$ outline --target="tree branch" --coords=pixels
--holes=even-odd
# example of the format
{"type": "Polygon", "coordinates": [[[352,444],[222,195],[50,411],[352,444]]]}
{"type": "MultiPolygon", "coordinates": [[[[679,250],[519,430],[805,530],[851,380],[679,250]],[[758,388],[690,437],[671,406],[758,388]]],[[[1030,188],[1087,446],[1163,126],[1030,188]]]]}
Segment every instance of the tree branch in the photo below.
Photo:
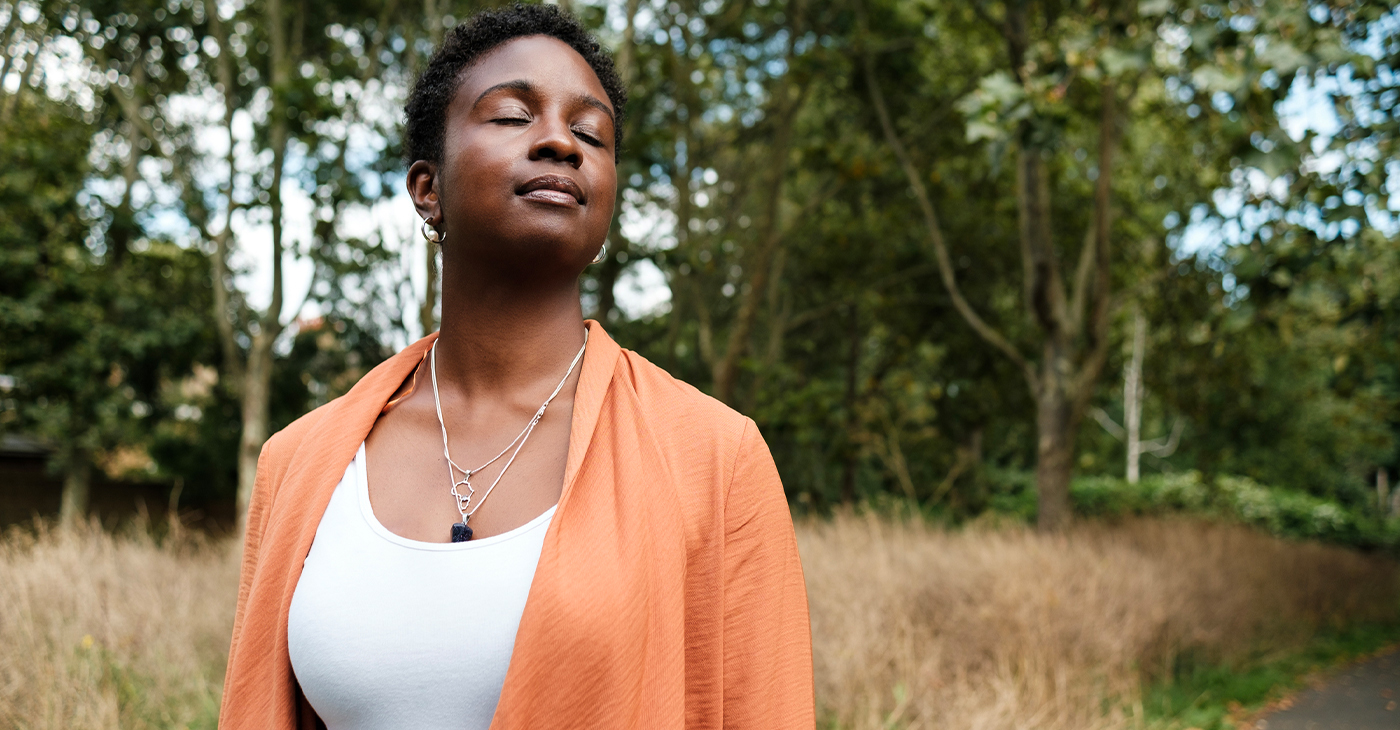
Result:
{"type": "MultiPolygon", "coordinates": [[[[963,318],[982,339],[1008,356],[1022,370],[1034,392],[1039,390],[1039,378],[1032,364],[1007,339],[988,324],[976,313],[964,297],[955,279],[950,259],[938,219],[928,194],[912,161],[894,129],[885,100],[874,72],[873,61],[868,51],[863,48],[861,56],[865,79],[886,140],[895,155],[913,190],[924,220],[942,281],[954,306],[963,318]]],[[[857,6],[862,34],[862,45],[866,42],[864,11],[859,1],[857,6]]]]}
{"type": "Polygon", "coordinates": [[[1103,81],[1102,92],[1099,144],[1099,176],[1096,182],[1094,204],[1094,248],[1093,311],[1085,329],[1089,342],[1089,352],[1079,373],[1078,384],[1081,400],[1087,402],[1090,388],[1097,378],[1107,358],[1109,343],[1108,332],[1112,312],[1111,279],[1110,275],[1111,191],[1113,157],[1119,137],[1117,132],[1118,118],[1116,87],[1111,77],[1103,81]]]}
{"type": "Polygon", "coordinates": [[[1174,420],[1172,430],[1168,438],[1164,441],[1160,438],[1142,442],[1140,446],[1141,451],[1160,458],[1164,458],[1174,453],[1178,446],[1180,437],[1184,426],[1184,421],[1179,417],[1174,420]]]}
{"type": "Polygon", "coordinates": [[[260,336],[266,337],[265,347],[269,348],[285,326],[281,317],[284,295],[283,286],[284,272],[283,257],[285,248],[283,238],[284,233],[282,185],[289,132],[286,113],[290,76],[285,14],[281,0],[268,0],[265,11],[269,21],[271,106],[269,116],[269,144],[273,154],[269,204],[271,215],[272,239],[272,255],[271,260],[273,281],[270,304],[260,319],[260,336]]]}
{"type": "Polygon", "coordinates": [[[1072,334],[1077,335],[1082,326],[1088,294],[1089,278],[1093,272],[1096,261],[1095,242],[1095,230],[1092,226],[1086,230],[1080,253],[1075,274],[1070,306],[1070,326],[1072,330],[1072,334]]]}
{"type": "MultiPolygon", "coordinates": [[[[757,319],[760,303],[765,294],[774,256],[786,233],[781,224],[781,208],[784,197],[792,130],[796,119],[806,100],[810,85],[800,85],[794,97],[792,75],[787,73],[773,98],[778,99],[779,112],[768,164],[773,177],[759,238],[759,248],[752,264],[750,280],[726,343],[724,357],[713,367],[714,396],[728,404],[733,404],[740,360],[747,351],[749,338],[757,319]]],[[[800,27],[801,5],[794,7],[794,27],[790,33],[785,56],[790,66],[793,59],[793,36],[800,27]]]]}
{"type": "Polygon", "coordinates": [[[1126,437],[1126,433],[1123,427],[1117,423],[1101,408],[1095,407],[1090,410],[1091,415],[1104,429],[1107,432],[1116,439],[1121,441],[1126,437]]]}
{"type": "Polygon", "coordinates": [[[234,80],[230,50],[225,29],[217,8],[213,6],[209,13],[211,28],[220,49],[216,70],[224,101],[224,124],[229,143],[225,159],[228,174],[225,192],[226,208],[223,229],[214,238],[213,275],[216,326],[226,368],[236,383],[242,384],[246,368],[236,343],[230,307],[230,273],[228,269],[228,254],[232,232],[232,218],[237,207],[234,200],[236,169],[235,151],[236,143],[233,127],[235,109],[234,80]]]}
{"type": "MultiPolygon", "coordinates": [[[[848,296],[838,299],[832,300],[822,306],[807,310],[789,318],[784,328],[784,332],[790,332],[810,322],[818,320],[836,310],[853,304],[854,297],[848,296]]],[[[862,293],[874,292],[904,281],[931,273],[937,273],[937,264],[928,264],[909,268],[878,280],[861,288],[862,293]]]]}

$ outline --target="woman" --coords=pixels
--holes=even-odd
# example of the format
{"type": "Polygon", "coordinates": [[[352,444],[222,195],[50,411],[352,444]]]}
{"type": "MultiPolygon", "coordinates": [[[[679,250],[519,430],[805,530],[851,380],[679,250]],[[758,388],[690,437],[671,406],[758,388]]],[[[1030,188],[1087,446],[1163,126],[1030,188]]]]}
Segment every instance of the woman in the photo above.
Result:
{"type": "Polygon", "coordinates": [[[249,515],[240,589],[220,723],[223,728],[809,728],[814,726],[810,642],[805,591],[790,518],[772,459],[753,423],[615,344],[596,322],[582,320],[577,277],[600,254],[613,212],[624,93],[609,58],[574,20],[550,6],[518,6],[483,15],[452,31],[416,85],[407,105],[408,187],[429,237],[443,248],[442,328],[369,372],[349,393],[277,433],[264,447],[249,515]]]}

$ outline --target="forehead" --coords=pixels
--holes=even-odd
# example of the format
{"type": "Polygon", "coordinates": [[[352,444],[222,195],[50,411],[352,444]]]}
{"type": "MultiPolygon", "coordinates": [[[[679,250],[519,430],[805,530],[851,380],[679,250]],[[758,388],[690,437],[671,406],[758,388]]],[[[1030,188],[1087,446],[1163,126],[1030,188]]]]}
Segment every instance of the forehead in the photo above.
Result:
{"type": "Polygon", "coordinates": [[[461,103],[472,104],[483,91],[502,83],[524,80],[545,95],[564,94],[575,96],[581,93],[593,96],[611,106],[611,101],[593,69],[581,55],[567,44],[554,37],[542,35],[533,35],[512,39],[489,51],[461,72],[453,105],[461,103]]]}

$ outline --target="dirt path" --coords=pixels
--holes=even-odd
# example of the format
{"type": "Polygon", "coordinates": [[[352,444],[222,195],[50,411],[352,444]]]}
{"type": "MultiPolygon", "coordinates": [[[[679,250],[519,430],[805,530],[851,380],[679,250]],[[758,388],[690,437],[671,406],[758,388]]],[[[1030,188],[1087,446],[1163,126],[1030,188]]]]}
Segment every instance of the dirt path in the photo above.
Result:
{"type": "Polygon", "coordinates": [[[1290,707],[1272,714],[1254,725],[1260,730],[1400,730],[1400,679],[1400,651],[1390,653],[1353,666],[1333,677],[1323,686],[1302,691],[1294,698],[1290,707]]]}

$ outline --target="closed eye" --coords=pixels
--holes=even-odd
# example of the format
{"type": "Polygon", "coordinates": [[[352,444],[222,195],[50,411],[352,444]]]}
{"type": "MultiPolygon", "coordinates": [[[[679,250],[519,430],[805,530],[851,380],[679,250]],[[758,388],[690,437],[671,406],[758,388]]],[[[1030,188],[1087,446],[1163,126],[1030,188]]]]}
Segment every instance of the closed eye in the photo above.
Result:
{"type": "Polygon", "coordinates": [[[528,124],[530,120],[528,118],[520,117],[501,117],[490,120],[492,123],[513,125],[524,124],[528,124]]]}
{"type": "Polygon", "coordinates": [[[590,130],[586,129],[575,128],[573,132],[591,146],[602,147],[603,145],[602,141],[590,130]]]}

